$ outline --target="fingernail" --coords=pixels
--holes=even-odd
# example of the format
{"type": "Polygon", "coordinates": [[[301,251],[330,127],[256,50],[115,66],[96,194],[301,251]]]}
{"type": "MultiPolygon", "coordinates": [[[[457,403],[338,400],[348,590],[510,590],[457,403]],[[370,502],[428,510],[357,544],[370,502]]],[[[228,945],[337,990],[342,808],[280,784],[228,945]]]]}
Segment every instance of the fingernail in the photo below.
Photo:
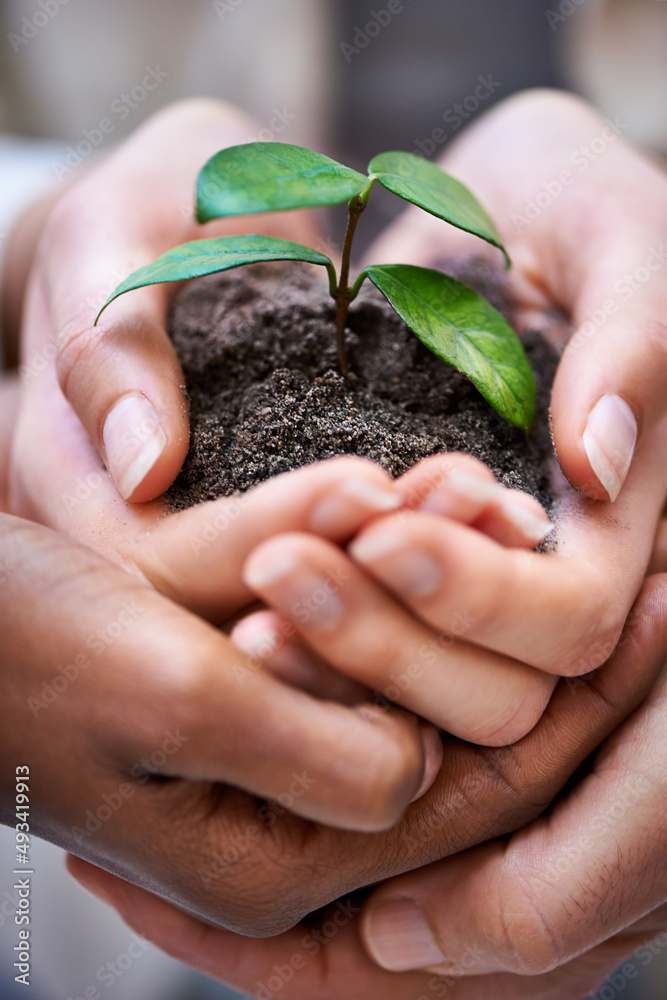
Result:
{"type": "MultiPolygon", "coordinates": [[[[267,665],[269,670],[275,675],[295,686],[314,693],[321,687],[321,674],[319,668],[306,651],[295,646],[288,637],[276,629],[262,625],[260,621],[253,621],[254,615],[237,623],[230,636],[232,642],[245,653],[267,665]]],[[[295,628],[290,625],[293,634],[295,628]]]]}
{"type": "Polygon", "coordinates": [[[269,600],[273,608],[290,618],[296,618],[301,626],[328,632],[337,626],[343,615],[343,605],[337,593],[346,577],[344,573],[320,574],[304,568],[292,556],[271,557],[270,553],[250,556],[243,571],[243,580],[250,589],[259,592],[269,600]]]}
{"type": "Polygon", "coordinates": [[[460,500],[473,503],[482,507],[497,500],[502,490],[501,484],[487,481],[454,468],[431,493],[424,500],[419,509],[426,513],[434,513],[446,516],[456,516],[460,507],[460,500]]]}
{"type": "Polygon", "coordinates": [[[364,918],[364,936],[366,945],[376,963],[386,970],[397,972],[424,968],[444,962],[445,958],[437,945],[421,908],[409,898],[384,900],[371,906],[364,918]]]}
{"type": "Polygon", "coordinates": [[[540,543],[550,534],[554,527],[547,517],[542,518],[523,507],[508,501],[503,501],[500,505],[504,518],[515,526],[521,533],[525,537],[536,545],[540,543]]]}
{"type": "Polygon", "coordinates": [[[583,443],[589,460],[594,472],[607,492],[611,501],[616,501],[625,480],[633,457],[637,436],[637,425],[633,412],[625,401],[617,395],[609,394],[601,398],[591,412],[583,436],[583,443]]]}
{"type": "Polygon", "coordinates": [[[396,592],[407,597],[425,597],[434,592],[440,585],[442,574],[439,564],[429,554],[414,548],[407,548],[403,542],[393,538],[387,533],[378,532],[354,541],[348,550],[354,559],[372,569],[374,575],[396,592]]]}
{"type": "Polygon", "coordinates": [[[275,585],[290,574],[298,571],[299,565],[298,561],[290,554],[282,554],[276,556],[262,552],[259,556],[252,554],[244,566],[242,574],[243,580],[250,589],[259,590],[275,585]]]}
{"type": "Polygon", "coordinates": [[[356,529],[362,514],[378,514],[397,509],[401,503],[400,495],[388,488],[382,488],[362,480],[351,480],[340,487],[330,495],[322,499],[314,508],[309,519],[309,526],[312,531],[326,535],[339,535],[356,529]]]}
{"type": "Polygon", "coordinates": [[[156,463],[167,444],[167,439],[152,405],[146,397],[140,394],[130,394],[118,401],[107,416],[103,430],[103,440],[108,467],[123,499],[129,499],[156,463]]]}
{"type": "Polygon", "coordinates": [[[425,794],[432,786],[443,762],[443,750],[441,738],[436,728],[428,723],[420,725],[424,756],[424,773],[421,785],[410,802],[415,802],[425,794]]]}
{"type": "Polygon", "coordinates": [[[291,644],[287,644],[277,648],[268,662],[268,668],[276,676],[295,687],[313,694],[318,694],[322,687],[322,673],[317,663],[313,661],[306,651],[298,648],[291,644]]]}

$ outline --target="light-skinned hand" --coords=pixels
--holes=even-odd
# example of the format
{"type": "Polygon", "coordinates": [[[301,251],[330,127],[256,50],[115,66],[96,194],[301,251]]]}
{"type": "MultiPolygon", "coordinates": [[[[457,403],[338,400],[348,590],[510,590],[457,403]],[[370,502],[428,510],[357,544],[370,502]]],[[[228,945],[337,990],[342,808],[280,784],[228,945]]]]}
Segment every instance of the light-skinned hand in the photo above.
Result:
{"type": "MultiPolygon", "coordinates": [[[[145,288],[104,314],[95,328],[92,322],[108,295],[124,277],[169,248],[190,239],[217,236],[230,232],[263,232],[307,243],[318,237],[311,213],[274,214],[211,224],[204,229],[194,222],[194,190],[197,171],[217,149],[250,140],[259,127],[248,115],[218,100],[197,99],[174,104],[159,112],[114,151],[70,183],[59,198],[56,191],[44,200],[38,225],[32,218],[26,222],[34,253],[23,236],[15,256],[11,234],[9,247],[22,268],[2,288],[7,297],[22,302],[22,290],[27,287],[20,344],[24,375],[24,409],[30,410],[39,372],[55,366],[59,386],[107,465],[122,497],[145,502],[161,494],[174,481],[188,447],[188,414],[183,392],[183,376],[172,344],[165,332],[166,309],[174,286],[145,288]]],[[[23,447],[39,448],[20,418],[18,433],[23,447]]],[[[17,328],[20,314],[19,304],[11,301],[3,307],[17,328]]],[[[29,505],[29,484],[23,492],[17,484],[20,497],[29,505]]]]}

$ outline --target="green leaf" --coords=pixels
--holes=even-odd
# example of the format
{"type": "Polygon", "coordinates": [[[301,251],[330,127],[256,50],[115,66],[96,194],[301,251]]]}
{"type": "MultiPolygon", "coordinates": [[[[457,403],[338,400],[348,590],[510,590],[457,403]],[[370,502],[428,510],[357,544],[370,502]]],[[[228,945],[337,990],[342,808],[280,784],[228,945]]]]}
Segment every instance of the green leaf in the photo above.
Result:
{"type": "Polygon", "coordinates": [[[466,186],[446,173],[434,163],[412,153],[396,151],[379,154],[369,163],[369,176],[378,180],[386,189],[457,227],[480,237],[501,250],[509,267],[511,262],[491,219],[471,192],[466,186]]]}
{"type": "Polygon", "coordinates": [[[407,265],[368,266],[365,272],[410,328],[434,354],[466,375],[498,413],[510,423],[528,431],[534,419],[536,392],[534,377],[520,340],[499,312],[473,290],[438,271],[407,265]]]}
{"type": "Polygon", "coordinates": [[[224,149],[213,156],[200,171],[197,183],[197,220],[201,223],[217,218],[271,211],[336,204],[349,199],[369,186],[369,178],[321,154],[300,146],[270,142],[253,142],[224,149]]]}
{"type": "Polygon", "coordinates": [[[128,291],[151,284],[183,280],[225,270],[252,263],[281,260],[303,261],[327,267],[331,286],[335,289],[336,278],[335,267],[327,256],[300,244],[261,235],[244,235],[188,242],[171,249],[146,266],[140,268],[118,285],[101,308],[95,320],[96,324],[102,312],[115,298],[128,291]]]}

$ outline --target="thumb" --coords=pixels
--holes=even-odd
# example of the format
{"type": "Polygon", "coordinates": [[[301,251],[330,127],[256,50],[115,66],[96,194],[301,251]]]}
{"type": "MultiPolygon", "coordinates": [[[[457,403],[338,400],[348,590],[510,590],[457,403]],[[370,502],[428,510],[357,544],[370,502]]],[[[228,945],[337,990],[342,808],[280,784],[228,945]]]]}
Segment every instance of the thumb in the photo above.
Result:
{"type": "MultiPolygon", "coordinates": [[[[664,700],[667,690],[667,673],[665,669],[646,704],[601,748],[591,774],[549,813],[506,841],[497,840],[386,883],[368,900],[362,919],[362,932],[367,951],[382,968],[398,971],[424,968],[473,976],[499,972],[540,976],[600,944],[662,904],[667,898],[661,814],[667,780],[654,766],[665,738],[664,700]]],[[[647,581],[614,659],[621,667],[621,662],[663,663],[667,646],[667,576],[656,576],[647,581]]]]}
{"type": "Polygon", "coordinates": [[[667,312],[667,245],[658,241],[624,240],[624,247],[609,247],[608,259],[583,286],[575,312],[576,329],[565,350],[557,372],[552,395],[553,434],[559,461],[569,481],[593,499],[614,501],[618,497],[641,445],[660,455],[665,442],[653,440],[667,411],[667,326],[663,320],[667,312]]]}
{"type": "MultiPolygon", "coordinates": [[[[196,98],[164,109],[135,132],[118,150],[74,186],[59,201],[46,224],[28,293],[23,371],[29,375],[54,360],[60,388],[103,458],[123,498],[141,503],[160,495],[177,476],[188,448],[188,413],[183,391],[184,377],[165,328],[171,287],[164,285],[143,288],[118,301],[93,325],[96,314],[119,281],[172,246],[202,235],[193,218],[192,191],[199,167],[219,148],[245,142],[255,129],[252,119],[222,102],[196,98]]],[[[283,212],[270,219],[260,216],[216,222],[208,235],[258,230],[308,241],[318,234],[311,214],[288,218],[283,212]]]]}
{"type": "Polygon", "coordinates": [[[168,287],[143,289],[116,306],[93,327],[94,318],[110,291],[126,275],[184,239],[194,230],[191,193],[197,169],[220,145],[243,141],[252,123],[245,116],[219,101],[191,100],[167,108],[145,123],[116,151],[63,195],[46,223],[28,293],[27,326],[28,351],[24,351],[24,368],[29,370],[34,358],[54,359],[60,386],[102,456],[123,498],[144,502],[162,493],[178,473],[188,448],[188,413],[183,391],[183,374],[165,329],[168,300],[168,287]]]}

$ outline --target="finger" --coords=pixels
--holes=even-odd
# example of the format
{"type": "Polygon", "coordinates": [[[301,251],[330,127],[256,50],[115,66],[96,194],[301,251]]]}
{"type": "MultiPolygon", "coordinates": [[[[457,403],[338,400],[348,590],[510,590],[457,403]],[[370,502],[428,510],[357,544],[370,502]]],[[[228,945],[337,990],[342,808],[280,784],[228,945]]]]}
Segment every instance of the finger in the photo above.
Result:
{"type": "MultiPolygon", "coordinates": [[[[247,616],[236,625],[230,636],[231,641],[245,652],[253,669],[265,668],[278,678],[314,695],[340,704],[359,706],[368,701],[371,692],[365,687],[352,681],[341,672],[333,668],[328,661],[315,655],[298,640],[297,631],[292,623],[271,611],[262,611],[247,616]]],[[[425,723],[420,723],[420,733],[424,756],[422,780],[410,801],[418,799],[433,785],[442,762],[442,744],[437,730],[425,723]]]]}
{"type": "MultiPolygon", "coordinates": [[[[479,958],[468,967],[471,975],[508,971],[521,975],[540,975],[560,966],[626,928],[667,900],[667,878],[662,861],[662,804],[667,781],[655,768],[655,750],[664,743],[664,704],[667,693],[667,670],[663,672],[641,713],[630,718],[595,759],[591,774],[545,817],[506,842],[494,841],[457,858],[402,877],[376,891],[364,915],[364,936],[371,955],[386,968],[448,967],[471,948],[479,948],[479,958]]],[[[615,658],[620,661],[638,657],[661,666],[667,652],[667,576],[647,580],[635,609],[634,622],[615,658]]]]}
{"type": "Polygon", "coordinates": [[[440,624],[449,631],[436,633],[421,623],[372,582],[339,549],[319,539],[297,534],[287,534],[268,540],[252,552],[244,568],[244,580],[259,596],[293,623],[309,646],[339,669],[378,692],[388,701],[396,702],[466,740],[487,745],[504,745],[521,737],[533,727],[544,710],[555,683],[553,678],[514,660],[478,648],[454,637],[466,634],[462,605],[451,609],[451,617],[440,624]]]}
{"type": "Polygon", "coordinates": [[[115,908],[132,928],[172,956],[233,987],[256,996],[273,997],[278,995],[286,1000],[340,1000],[341,996],[362,1000],[378,994],[390,1000],[414,1000],[429,980],[420,973],[397,976],[374,967],[364,952],[359,941],[355,917],[361,907],[351,901],[344,900],[332,910],[330,922],[324,921],[322,929],[300,925],[282,934],[259,941],[206,925],[154,895],[71,856],[66,860],[69,871],[86,888],[115,908]]]}
{"type": "MultiPolygon", "coordinates": [[[[645,242],[632,247],[624,245],[625,261],[621,253],[616,253],[606,275],[596,274],[594,283],[583,290],[574,316],[575,332],[566,349],[556,376],[552,397],[554,438],[562,468],[572,483],[593,499],[616,500],[626,480],[639,440],[644,448],[664,447],[666,434],[658,426],[664,419],[664,386],[667,375],[667,327],[661,325],[667,302],[667,268],[662,275],[658,272],[667,262],[667,251],[651,244],[649,233],[645,242]],[[634,289],[630,283],[634,272],[647,275],[651,284],[634,289]],[[649,263],[657,261],[658,274],[649,270],[649,263]],[[587,317],[603,315],[599,326],[587,317]]],[[[667,212],[667,189],[663,200],[667,212]]]]}
{"type": "Polygon", "coordinates": [[[182,393],[183,378],[174,350],[164,330],[167,297],[165,287],[142,290],[122,301],[93,328],[94,316],[113,287],[123,277],[178,242],[189,227],[181,208],[188,203],[193,179],[204,155],[212,155],[222,137],[239,142],[249,120],[225,105],[202,101],[175,106],[145,124],[120,150],[63,197],[48,222],[41,246],[42,284],[31,294],[44,294],[57,351],[56,362],[61,388],[81,419],[93,443],[104,456],[123,498],[144,501],[161,493],[173,479],[187,451],[188,434],[187,411],[182,393]],[[174,130],[182,129],[183,143],[173,144],[174,130]],[[145,200],[149,190],[152,209],[147,211],[145,200]],[[171,166],[164,170],[165,156],[171,166]]]}
{"type": "MultiPolygon", "coordinates": [[[[80,716],[93,717],[116,768],[127,778],[161,769],[163,773],[200,782],[226,782],[268,799],[293,789],[294,811],[311,819],[362,829],[380,829],[395,823],[433,770],[434,740],[413,717],[396,710],[382,712],[362,703],[352,708],[313,698],[283,683],[251,662],[221,632],[158,595],[152,588],[55,533],[6,516],[0,526],[4,594],[0,612],[4,659],[19,672],[30,669],[31,691],[4,684],[6,708],[25,720],[25,733],[68,732],[80,740],[80,716]],[[151,763],[153,752],[164,743],[166,731],[182,734],[176,754],[151,763]],[[36,629],[33,617],[36,597],[40,600],[40,625],[36,629]],[[44,634],[51,654],[44,655],[44,634]]],[[[40,789],[45,810],[54,793],[47,781],[40,789]]],[[[77,794],[73,785],[69,802],[78,823],[77,794]]],[[[109,823],[101,835],[112,837],[109,823]]]]}
{"type": "MultiPolygon", "coordinates": [[[[402,823],[383,833],[348,833],[302,821],[291,811],[304,790],[289,783],[272,802],[258,808],[256,801],[235,789],[176,782],[141,785],[130,810],[120,810],[109,818],[108,797],[104,799],[105,821],[92,835],[79,788],[76,795],[75,821],[82,830],[77,847],[87,858],[185,905],[189,911],[216,925],[222,924],[253,935],[278,933],[345,893],[520,828],[541,814],[578,766],[644,697],[658,670],[628,638],[621,655],[586,680],[560,684],[539,725],[524,740],[510,748],[487,750],[450,739],[446,740],[446,760],[431,791],[413,805],[402,823]],[[129,856],[118,858],[118,839],[128,846],[129,856]],[[274,899],[281,898],[280,910],[275,909],[274,899]]],[[[97,781],[88,810],[97,817],[102,788],[117,800],[120,782],[145,780],[116,773],[109,778],[97,781]]],[[[147,709],[139,703],[136,717],[126,709],[127,724],[133,733],[147,709]]]]}
{"type": "Polygon", "coordinates": [[[125,553],[159,589],[198,614],[217,622],[222,621],[251,600],[252,594],[242,580],[241,569],[252,548],[273,535],[288,531],[306,531],[322,535],[336,542],[346,541],[366,522],[400,505],[400,497],[389,475],[376,464],[364,459],[346,456],[332,459],[276,477],[244,495],[221,499],[186,510],[164,520],[148,535],[141,535],[125,553]]]}
{"type": "MultiPolygon", "coordinates": [[[[667,182],[661,169],[624,142],[617,127],[572,95],[534,91],[515,97],[483,116],[450,148],[441,165],[471,186],[492,216],[515,264],[508,280],[522,317],[538,314],[540,327],[550,326],[545,312],[555,304],[571,317],[574,331],[554,380],[552,408],[554,440],[561,465],[571,483],[593,499],[616,500],[638,448],[655,448],[654,437],[664,417],[664,386],[667,369],[667,336],[663,319],[667,292],[667,260],[662,222],[667,211],[667,182]],[[488,172],[483,155],[489,147],[498,150],[494,173],[488,172]],[[547,199],[547,208],[535,211],[540,199],[547,199]]],[[[405,260],[431,266],[449,256],[468,256],[479,251],[469,235],[450,231],[435,220],[409,208],[370,251],[372,261],[405,260]]],[[[485,246],[480,252],[491,259],[493,251],[485,246]]]]}
{"type": "MultiPolygon", "coordinates": [[[[195,646],[192,628],[186,637],[176,629],[165,630],[164,656],[168,653],[176,667],[164,683],[160,698],[181,706],[174,710],[176,728],[189,736],[170,774],[195,781],[225,782],[272,800],[288,793],[297,815],[344,828],[373,830],[394,824],[421,788],[427,771],[432,783],[431,742],[411,716],[395,711],[383,713],[364,703],[351,708],[316,699],[279,681],[236,650],[224,636],[200,634],[195,646]],[[194,655],[198,668],[195,674],[187,665],[194,655]]],[[[158,734],[149,733],[143,748],[159,745],[158,734]]]]}
{"type": "MultiPolygon", "coordinates": [[[[476,185],[484,183],[479,144],[499,142],[504,161],[496,167],[484,196],[518,266],[511,280],[515,299],[526,309],[557,305],[569,316],[573,330],[555,376],[551,406],[553,434],[560,465],[571,483],[595,500],[616,500],[636,457],[656,449],[664,454],[664,383],[667,370],[667,338],[663,320],[667,291],[667,255],[661,221],[667,211],[667,182],[660,168],[623,141],[618,128],[576,97],[538,92],[514,99],[479,123],[450,154],[449,165],[476,185]],[[546,193],[558,204],[527,218],[526,203],[546,193]],[[516,151],[531,136],[531,155],[517,158],[516,151]],[[566,184],[560,181],[562,164],[570,166],[566,184]]],[[[665,472],[657,469],[664,497],[665,472]]]]}
{"type": "MultiPolygon", "coordinates": [[[[234,988],[262,998],[279,995],[287,1000],[338,1000],[342,995],[352,1000],[365,1000],[372,995],[392,1000],[445,996],[458,1000],[520,1000],[558,1000],[564,996],[589,996],[634,948],[639,951],[650,933],[655,933],[659,925],[647,932],[622,935],[604,944],[566,968],[538,977],[504,975],[464,977],[466,965],[442,975],[415,972],[391,973],[373,964],[360,946],[356,903],[346,899],[323,913],[320,925],[299,926],[278,936],[259,942],[203,923],[143,889],[131,885],[70,855],[66,865],[75,879],[101,899],[116,909],[129,926],[136,932],[173,957],[234,988]]],[[[636,963],[620,978],[623,985],[638,974],[636,963]]]]}
{"type": "MultiPolygon", "coordinates": [[[[55,529],[117,561],[124,537],[133,539],[165,515],[161,500],[150,504],[133,504],[122,501],[115,484],[81,422],[61,392],[53,362],[55,350],[53,344],[46,344],[43,350],[30,349],[21,367],[22,382],[20,407],[12,444],[10,487],[11,513],[55,529]]],[[[44,296],[36,293],[27,297],[25,327],[26,332],[48,330],[50,321],[44,296]]]]}
{"type": "Polygon", "coordinates": [[[482,462],[466,454],[449,453],[430,457],[418,463],[397,481],[397,486],[408,508],[441,515],[474,527],[503,545],[532,549],[544,539],[553,527],[539,501],[521,491],[505,489],[482,462]]]}
{"type": "Polygon", "coordinates": [[[407,513],[387,517],[363,530],[348,549],[354,560],[417,614],[422,621],[437,629],[450,628],[455,615],[465,613],[468,626],[466,640],[554,674],[569,675],[588,672],[606,659],[616,642],[600,643],[590,635],[590,627],[607,629],[602,610],[608,588],[599,568],[586,561],[566,559],[557,554],[532,553],[506,548],[466,526],[419,513],[407,513]]]}
{"type": "Polygon", "coordinates": [[[277,677],[313,695],[352,705],[368,699],[371,693],[365,688],[331,667],[323,658],[317,656],[300,641],[295,626],[285,618],[270,610],[266,610],[247,615],[236,624],[230,634],[230,640],[249,657],[255,659],[277,677]]]}
{"type": "MultiPolygon", "coordinates": [[[[638,615],[627,624],[623,644],[607,664],[587,677],[560,681],[539,724],[524,739],[509,747],[490,749],[445,739],[445,763],[432,790],[409,810],[403,822],[393,830],[369,838],[353,835],[341,841],[338,834],[321,831],[317,844],[305,844],[300,856],[303,863],[315,866],[322,850],[331,866],[345,866],[347,858],[355,857],[357,884],[376,883],[390,876],[399,867],[408,871],[521,829],[544,813],[575,771],[641,703],[653,686],[662,664],[661,658],[652,654],[651,643],[634,642],[648,619],[638,615]]],[[[311,898],[311,910],[318,905],[317,898],[311,898]]]]}
{"type": "MultiPolygon", "coordinates": [[[[219,147],[243,142],[253,127],[251,118],[221,102],[202,100],[179,103],[151,119],[96,170],[65,194],[50,217],[40,247],[40,284],[47,303],[50,330],[57,349],[56,362],[60,385],[107,464],[123,498],[146,502],[163,492],[179,470],[188,447],[187,409],[182,390],[183,376],[164,324],[170,289],[163,285],[142,289],[115,302],[93,328],[94,318],[110,291],[127,274],[194,234],[192,192],[197,171],[219,147]]],[[[32,346],[41,349],[40,330],[31,335],[32,346]]],[[[275,220],[269,225],[284,226],[284,220],[275,220]]],[[[262,226],[262,220],[254,219],[251,227],[262,226]]]]}
{"type": "MultiPolygon", "coordinates": [[[[247,616],[236,625],[230,635],[231,640],[254,662],[260,663],[276,677],[318,697],[349,705],[356,705],[369,700],[372,692],[333,668],[323,659],[313,654],[297,637],[295,625],[271,611],[262,611],[247,616]]],[[[442,763],[442,744],[437,730],[421,723],[422,739],[427,750],[422,782],[411,800],[416,801],[432,786],[442,763]]]]}
{"type": "MultiPolygon", "coordinates": [[[[661,220],[667,212],[667,182],[662,171],[620,142],[611,162],[604,158],[592,165],[590,181],[598,183],[600,191],[596,222],[586,242],[586,253],[570,254],[573,273],[570,283],[575,292],[572,313],[574,332],[561,359],[552,394],[553,434],[561,466],[572,483],[592,498],[615,501],[625,481],[637,448],[657,447],[656,435],[665,416],[664,382],[667,376],[667,328],[662,320],[667,306],[667,252],[661,220]]],[[[570,229],[567,209],[558,231],[570,229]]],[[[563,255],[572,249],[571,240],[562,249],[563,255]]]]}

